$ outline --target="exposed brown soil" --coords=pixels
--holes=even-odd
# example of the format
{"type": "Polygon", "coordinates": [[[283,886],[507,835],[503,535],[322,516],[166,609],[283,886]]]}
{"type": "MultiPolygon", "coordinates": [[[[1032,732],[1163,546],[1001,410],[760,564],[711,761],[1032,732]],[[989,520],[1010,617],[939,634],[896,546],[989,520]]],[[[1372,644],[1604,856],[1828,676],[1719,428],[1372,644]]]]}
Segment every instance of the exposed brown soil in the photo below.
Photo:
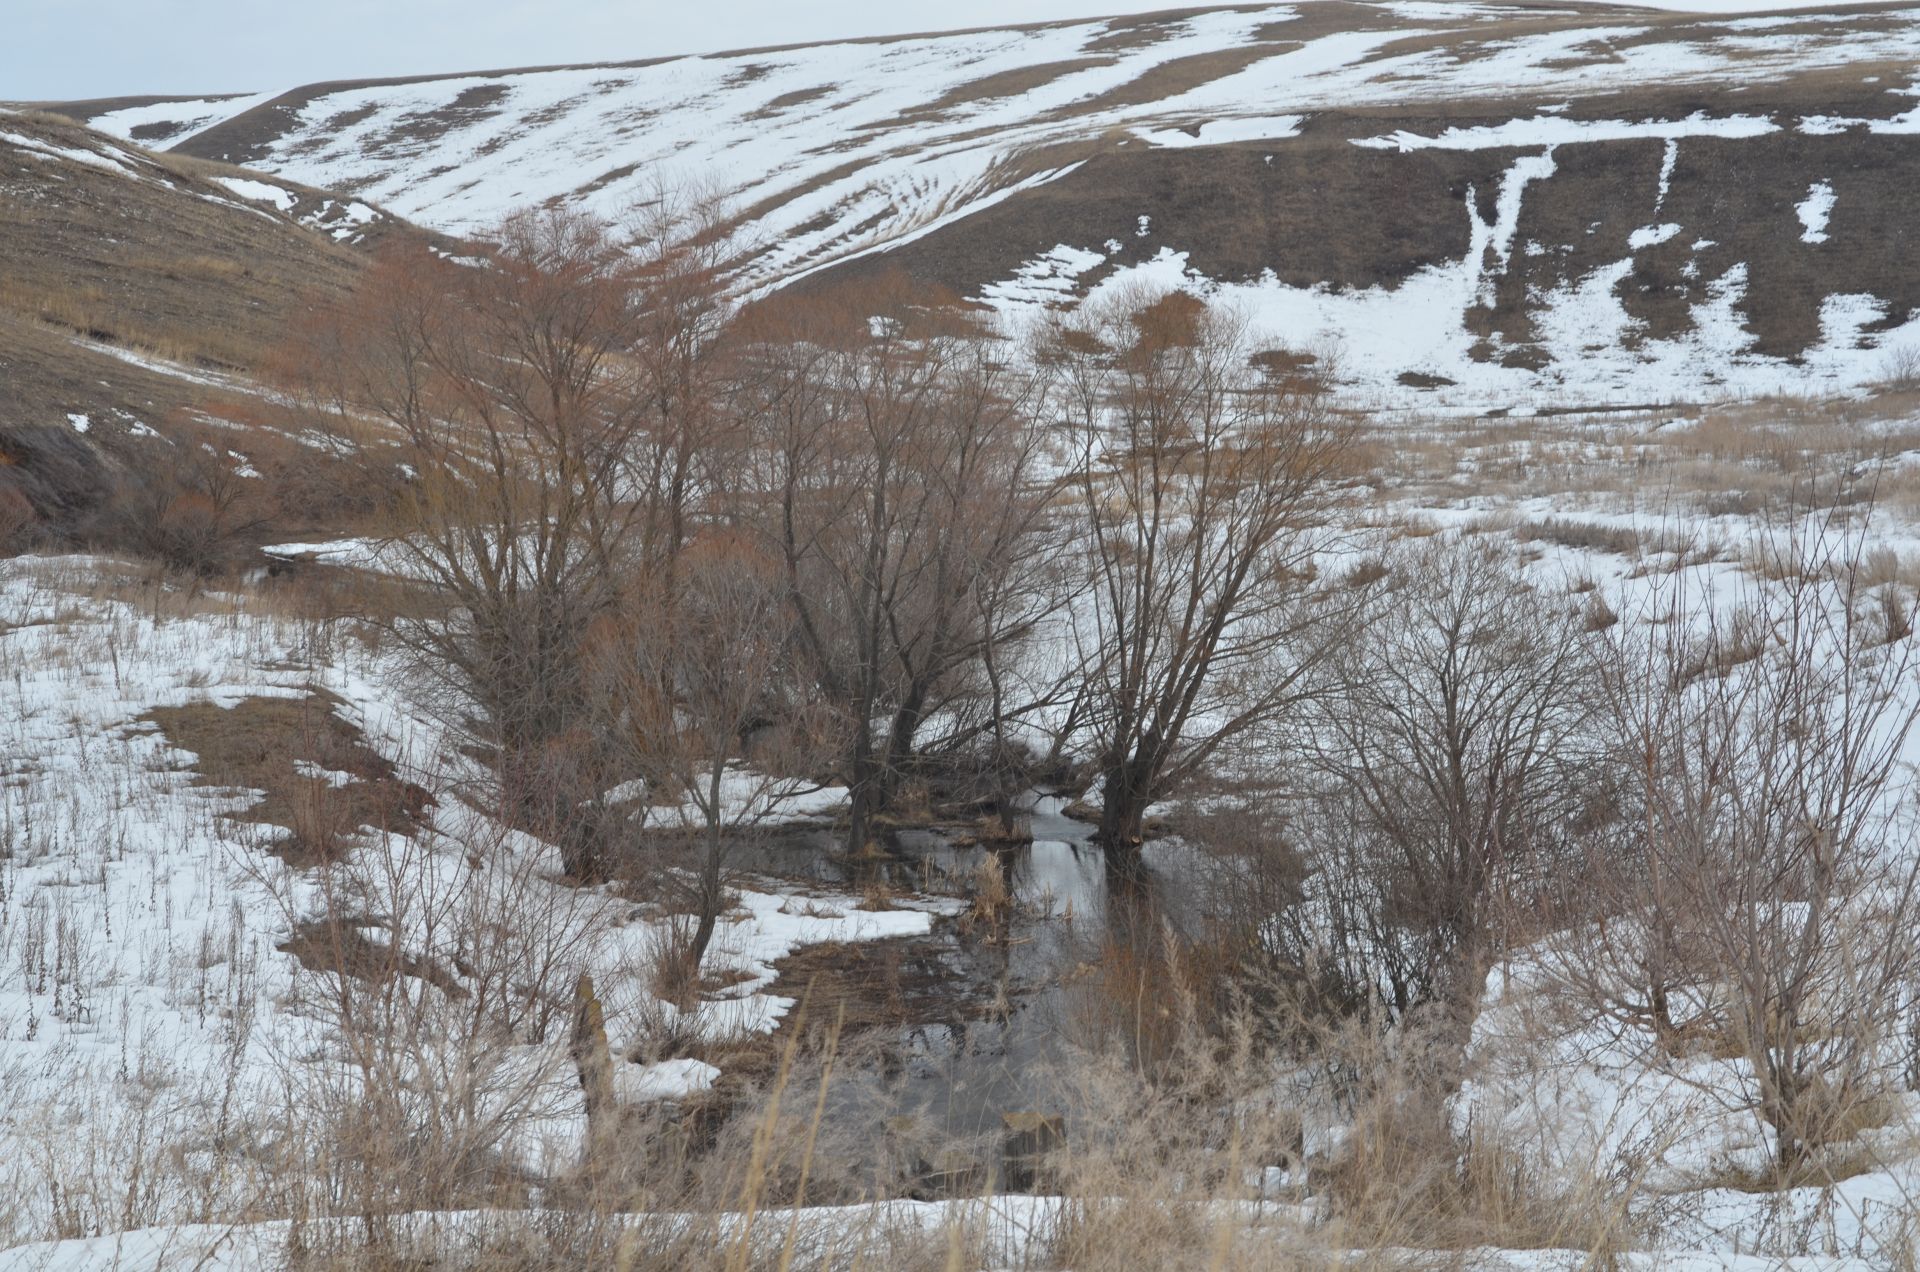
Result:
{"type": "Polygon", "coordinates": [[[974,980],[957,978],[936,955],[936,941],[915,937],[862,942],[813,944],[776,963],[778,992],[800,1000],[774,1032],[707,1049],[703,1056],[735,1078],[765,1076],[777,1067],[781,1053],[798,1031],[803,1048],[822,1046],[837,1028],[841,1054],[858,1054],[861,1036],[870,1034],[891,1042],[903,1028],[954,1023],[980,1014],[989,1008],[974,980]]]}
{"type": "Polygon", "coordinates": [[[336,858],[347,839],[364,828],[412,834],[432,800],[422,788],[399,777],[393,764],[370,748],[359,730],[335,714],[342,700],[322,690],[312,690],[303,698],[250,697],[228,708],[209,701],[152,710],[140,719],[157,727],[170,745],[196,754],[195,786],[259,790],[264,794],[248,810],[232,815],[236,821],[282,827],[292,834],[271,844],[269,850],[293,866],[311,867],[336,858]],[[299,772],[297,760],[349,777],[341,785],[299,772]]]}
{"type": "Polygon", "coordinates": [[[957,86],[928,104],[926,112],[938,112],[952,106],[993,100],[1026,93],[1065,76],[1081,71],[1113,64],[1112,57],[1089,56],[1046,63],[999,72],[957,86]]]}
{"type": "Polygon", "coordinates": [[[966,295],[1011,272],[1013,266],[1063,243],[1100,248],[1111,240],[1121,246],[1110,258],[1116,266],[1144,262],[1165,246],[1188,252],[1190,266],[1213,278],[1246,279],[1270,268],[1286,283],[1356,287],[1397,283],[1422,266],[1460,257],[1468,247],[1469,225],[1460,204],[1468,184],[1478,184],[1489,215],[1497,179],[1511,158],[1498,152],[1425,151],[1407,155],[1352,147],[1343,137],[1281,146],[1153,150],[1137,143],[1102,150],[1068,177],[1027,191],[899,248],[822,273],[820,281],[896,268],[966,295]],[[1149,217],[1148,234],[1137,233],[1141,216],[1149,217]]]}
{"type": "MultiPolygon", "coordinates": [[[[104,341],[137,346],[188,362],[235,369],[259,366],[297,295],[340,293],[352,284],[365,256],[284,217],[235,205],[236,196],[214,179],[249,175],[172,156],[131,157],[147,179],[93,164],[49,160],[44,153],[0,145],[0,186],[11,196],[0,200],[0,312],[57,323],[104,341]]],[[[49,116],[10,118],[8,129],[65,149],[89,149],[93,135],[49,116]]]]}
{"type": "Polygon", "coordinates": [[[1065,115],[1077,115],[1090,111],[1150,102],[1174,96],[1243,69],[1286,49],[1266,44],[1255,44],[1242,47],[1222,49],[1175,59],[1156,65],[1135,79],[1059,113],[1065,115]]]}
{"type": "Polygon", "coordinates": [[[281,952],[292,955],[309,970],[340,973],[376,984],[396,974],[424,980],[454,998],[465,998],[468,992],[448,969],[398,950],[391,943],[368,937],[364,927],[345,922],[318,921],[299,925],[291,939],[275,947],[281,952]]]}

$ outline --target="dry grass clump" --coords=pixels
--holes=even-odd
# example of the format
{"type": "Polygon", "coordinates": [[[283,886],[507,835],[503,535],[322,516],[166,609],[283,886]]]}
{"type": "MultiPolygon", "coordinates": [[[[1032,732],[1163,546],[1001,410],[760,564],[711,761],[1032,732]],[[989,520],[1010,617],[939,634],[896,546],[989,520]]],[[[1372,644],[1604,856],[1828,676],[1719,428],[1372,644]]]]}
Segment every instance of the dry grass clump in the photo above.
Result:
{"type": "MultiPolygon", "coordinates": [[[[1896,459],[1920,445],[1920,429],[1912,423],[1914,394],[1887,390],[1872,399],[1776,398],[1752,402],[1722,402],[1649,413],[1579,415],[1572,413],[1515,418],[1397,420],[1375,427],[1353,452],[1365,456],[1366,482],[1381,500],[1431,499],[1443,502],[1553,498],[1556,508],[1644,509],[1649,501],[1714,517],[1763,517],[1788,512],[1805,500],[1808,486],[1829,487],[1837,473],[1871,478],[1878,502],[1910,513],[1920,492],[1913,470],[1896,459]]],[[[1622,545],[1595,544],[1595,551],[1622,551],[1622,545]]]]}
{"type": "Polygon", "coordinates": [[[1642,549],[1642,539],[1638,530],[1631,526],[1613,526],[1567,518],[1556,517],[1521,523],[1513,529],[1515,537],[1522,542],[1547,541],[1562,546],[1593,552],[1608,552],[1630,557],[1638,557],[1642,549]]]}
{"type": "Polygon", "coordinates": [[[1016,903],[1008,883],[1000,854],[990,851],[984,855],[974,871],[967,909],[961,920],[967,930],[991,933],[1003,927],[1012,915],[1016,903]]]}

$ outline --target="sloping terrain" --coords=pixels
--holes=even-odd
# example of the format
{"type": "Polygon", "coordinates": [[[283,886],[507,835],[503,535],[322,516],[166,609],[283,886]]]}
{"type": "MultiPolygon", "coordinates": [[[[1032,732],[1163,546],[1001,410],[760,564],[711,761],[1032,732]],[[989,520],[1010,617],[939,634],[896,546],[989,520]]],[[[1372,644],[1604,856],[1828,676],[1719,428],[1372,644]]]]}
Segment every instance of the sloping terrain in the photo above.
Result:
{"type": "Polygon", "coordinates": [[[270,97],[82,104],[67,108],[104,129],[369,198],[438,229],[472,232],[515,205],[564,198],[614,214],[668,182],[717,183],[733,191],[754,256],[743,285],[774,286],[849,264],[900,266],[1012,311],[1046,305],[1137,275],[1231,295],[1290,346],[1338,345],[1346,377],[1384,403],[1489,407],[1701,398],[1854,385],[1876,377],[1892,352],[1919,340],[1920,273],[1909,260],[1913,65],[1920,56],[1920,9],[1883,3],[1732,18],[1550,3],[1503,5],[1311,1],[622,64],[312,86],[270,97]]]}
{"type": "Polygon", "coordinates": [[[302,297],[339,293],[351,284],[372,245],[389,233],[412,231],[366,203],[188,157],[155,155],[49,115],[0,113],[0,489],[24,497],[36,519],[66,527],[102,497],[113,469],[171,455],[178,441],[216,427],[227,439],[220,444],[243,473],[261,466],[266,435],[249,427],[260,416],[260,391],[251,378],[283,335],[287,318],[302,297]]]}

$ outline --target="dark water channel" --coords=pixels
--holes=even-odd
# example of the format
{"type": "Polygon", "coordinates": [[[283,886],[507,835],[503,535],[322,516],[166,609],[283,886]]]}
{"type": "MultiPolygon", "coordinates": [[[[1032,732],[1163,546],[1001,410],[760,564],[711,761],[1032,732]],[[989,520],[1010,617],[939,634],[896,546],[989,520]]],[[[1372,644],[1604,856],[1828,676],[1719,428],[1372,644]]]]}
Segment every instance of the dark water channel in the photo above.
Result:
{"type": "MultiPolygon", "coordinates": [[[[1111,941],[1157,941],[1166,924],[1191,933],[1202,923],[1207,859],[1178,841],[1149,842],[1137,870],[1113,870],[1092,838],[1094,827],[1062,814],[1066,799],[1040,794],[1023,817],[1032,842],[974,846],[934,830],[897,831],[880,860],[850,859],[831,830],[791,832],[741,848],[731,860],[736,870],[858,893],[880,880],[896,898],[915,894],[968,897],[988,856],[996,854],[1015,904],[1004,922],[990,924],[940,916],[930,937],[905,940],[899,956],[915,986],[904,1024],[873,1030],[861,1042],[878,1045],[879,1059],[862,1065],[862,1081],[841,1084],[831,1098],[838,1125],[873,1127],[910,1158],[915,1140],[943,1144],[966,1140],[982,1161],[992,1161],[1005,1134],[1004,1115],[1038,1113],[1074,1122],[1088,1114],[1087,1097],[1060,1080],[1071,1049],[1086,1046],[1105,1019],[1094,961],[1111,941]]],[[[875,978],[872,993],[898,995],[875,978]]]]}

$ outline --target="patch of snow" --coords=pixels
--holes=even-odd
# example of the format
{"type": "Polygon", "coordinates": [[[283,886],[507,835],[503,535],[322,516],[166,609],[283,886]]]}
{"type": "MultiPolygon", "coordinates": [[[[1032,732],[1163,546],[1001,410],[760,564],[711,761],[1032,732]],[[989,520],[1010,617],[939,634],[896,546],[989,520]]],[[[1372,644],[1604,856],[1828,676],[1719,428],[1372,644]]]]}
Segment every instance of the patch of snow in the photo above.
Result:
{"type": "Polygon", "coordinates": [[[1189,132],[1186,128],[1135,128],[1132,134],[1156,148],[1186,148],[1255,140],[1276,140],[1297,136],[1303,117],[1298,115],[1232,118],[1208,121],[1189,132]]]}
{"type": "MultiPolygon", "coordinates": [[[[1524,189],[1530,181],[1550,178],[1556,170],[1553,146],[1549,145],[1541,155],[1518,157],[1503,176],[1496,202],[1495,221],[1490,225],[1483,225],[1470,190],[1467,202],[1475,235],[1483,234],[1499,261],[1499,272],[1504,273],[1511,265],[1513,236],[1516,232],[1524,189]]],[[[1492,280],[1486,277],[1476,292],[1482,302],[1489,305],[1493,303],[1492,280]]],[[[1477,245],[1469,248],[1469,258],[1477,263],[1481,259],[1482,251],[1477,245]]]]}
{"type": "MultiPolygon", "coordinates": [[[[1819,115],[1803,117],[1797,125],[1799,131],[1808,135],[1832,135],[1858,128],[1874,135],[1920,135],[1920,105],[1912,109],[1888,118],[1863,118],[1819,115]]],[[[1920,90],[1900,90],[1910,95],[1920,94],[1920,90]]]]}
{"type": "MultiPolygon", "coordinates": [[[[982,298],[990,305],[1062,304],[1074,299],[1080,278],[1106,261],[1107,257],[1101,253],[1060,244],[1043,255],[1021,264],[1007,280],[990,284],[981,291],[982,298]]],[[[1121,251],[1121,244],[1110,240],[1107,245],[1109,252],[1121,251]]]]}
{"type": "Polygon", "coordinates": [[[1629,237],[1629,249],[1636,251],[1666,242],[1678,234],[1682,227],[1675,222],[1636,228],[1629,237]]]}
{"type": "Polygon", "coordinates": [[[330,787],[338,789],[350,785],[357,780],[353,774],[344,771],[328,769],[312,761],[302,758],[296,758],[292,764],[297,775],[311,779],[322,781],[330,787]]]}
{"type": "Polygon", "coordinates": [[[1810,185],[1806,197],[1794,208],[1803,228],[1801,242],[1811,244],[1820,244],[1829,241],[1826,229],[1836,197],[1831,182],[1821,181],[1810,185]]]}
{"type": "Polygon", "coordinates": [[[661,1061],[648,1065],[621,1064],[614,1067],[614,1089],[616,1098],[625,1103],[643,1103],[684,1098],[710,1089],[722,1072],[716,1067],[691,1057],[661,1061]]]}
{"type": "Polygon", "coordinates": [[[269,204],[285,214],[291,212],[298,203],[298,195],[282,186],[247,178],[215,177],[218,183],[242,198],[255,202],[269,204]]]}
{"type": "Polygon", "coordinates": [[[287,560],[306,558],[326,564],[384,572],[395,572],[400,564],[400,551],[386,540],[356,537],[329,541],[283,543],[263,546],[262,550],[266,555],[287,560]]]}
{"type": "Polygon", "coordinates": [[[1670,191],[1671,180],[1677,161],[1679,149],[1679,141],[1677,137],[1669,137],[1665,144],[1661,168],[1659,173],[1654,211],[1657,217],[1670,191]]]}
{"type": "Polygon", "coordinates": [[[1771,119],[1746,115],[1713,118],[1698,112],[1680,120],[1575,120],[1546,115],[1510,120],[1500,124],[1448,128],[1432,136],[1401,130],[1381,136],[1353,139],[1353,145],[1406,152],[1427,149],[1473,150],[1656,138],[1672,141],[1685,137],[1753,138],[1781,130],[1771,119]]]}
{"type": "Polygon", "coordinates": [[[127,164],[92,149],[61,146],[16,133],[0,131],[0,143],[10,144],[25,150],[36,157],[57,158],[123,174],[133,174],[134,170],[127,164]]]}
{"type": "Polygon", "coordinates": [[[135,131],[163,125],[170,130],[163,140],[172,143],[187,134],[199,131],[270,101],[277,93],[261,93],[251,95],[158,102],[116,110],[97,116],[90,121],[90,126],[113,135],[136,140],[135,131]]]}
{"type": "Polygon", "coordinates": [[[88,432],[91,426],[91,421],[89,415],[82,413],[68,413],[67,419],[71,427],[77,432],[84,434],[88,432]]]}

